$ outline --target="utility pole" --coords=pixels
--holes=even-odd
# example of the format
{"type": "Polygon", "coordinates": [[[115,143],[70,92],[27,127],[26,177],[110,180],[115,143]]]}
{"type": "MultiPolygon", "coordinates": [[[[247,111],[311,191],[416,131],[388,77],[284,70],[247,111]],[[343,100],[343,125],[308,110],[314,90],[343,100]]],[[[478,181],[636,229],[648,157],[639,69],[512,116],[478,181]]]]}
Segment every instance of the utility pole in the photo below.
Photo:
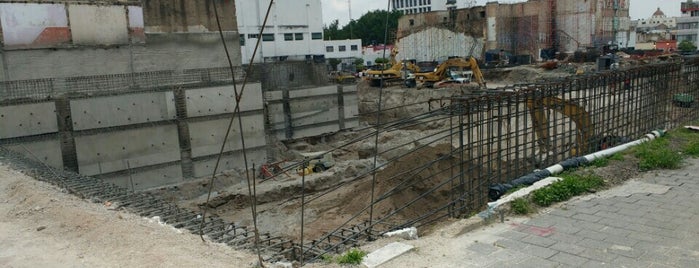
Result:
{"type": "Polygon", "coordinates": [[[351,0],[348,0],[348,5],[349,19],[350,35],[350,39],[353,39],[352,19],[351,6],[351,0]]]}

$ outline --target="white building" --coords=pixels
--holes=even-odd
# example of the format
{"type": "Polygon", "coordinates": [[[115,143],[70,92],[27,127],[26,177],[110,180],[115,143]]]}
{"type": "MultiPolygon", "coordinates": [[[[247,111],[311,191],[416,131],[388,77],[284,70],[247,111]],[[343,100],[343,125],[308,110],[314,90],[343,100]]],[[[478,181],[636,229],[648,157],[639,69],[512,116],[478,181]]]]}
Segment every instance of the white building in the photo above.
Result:
{"type": "Polygon", "coordinates": [[[333,58],[342,59],[353,58],[362,58],[362,52],[361,39],[348,39],[346,40],[328,40],[324,41],[325,47],[325,58],[333,58]]]}
{"type": "Polygon", "coordinates": [[[676,17],[668,17],[658,8],[649,19],[639,19],[637,26],[636,24],[638,30],[649,29],[658,29],[656,28],[672,29],[676,27],[676,17]]]}
{"type": "Polygon", "coordinates": [[[691,41],[695,46],[699,47],[699,2],[688,1],[681,4],[682,17],[677,18],[677,29],[675,33],[678,44],[685,40],[691,41]]]}
{"type": "Polygon", "coordinates": [[[354,60],[358,58],[362,58],[362,52],[361,39],[349,39],[345,40],[328,40],[324,41],[325,47],[325,59],[339,59],[340,63],[336,66],[333,66],[338,70],[348,70],[353,64],[354,60]]]}
{"type": "MultiPolygon", "coordinates": [[[[323,37],[323,31],[322,12],[320,0],[278,0],[273,2],[269,17],[261,38],[261,44],[254,59],[254,63],[289,60],[304,60],[322,57],[325,52],[323,37]]],[[[243,64],[249,63],[259,37],[259,32],[264,20],[270,0],[236,0],[236,12],[238,27],[240,35],[241,52],[243,64]]]]}
{"type": "Polygon", "coordinates": [[[403,14],[410,14],[423,13],[433,11],[446,10],[449,8],[455,8],[460,7],[457,0],[393,0],[391,2],[393,10],[398,10],[403,12],[403,14]]]}

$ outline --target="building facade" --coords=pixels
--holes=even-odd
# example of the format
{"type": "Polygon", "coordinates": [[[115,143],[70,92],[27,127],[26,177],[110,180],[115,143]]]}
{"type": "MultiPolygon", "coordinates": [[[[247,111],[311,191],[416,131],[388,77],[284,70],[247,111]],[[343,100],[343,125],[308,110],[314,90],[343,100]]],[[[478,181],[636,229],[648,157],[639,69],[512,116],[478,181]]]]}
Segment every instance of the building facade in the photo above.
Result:
{"type": "Polygon", "coordinates": [[[677,29],[675,33],[676,39],[679,43],[686,40],[692,42],[695,46],[699,47],[699,2],[688,1],[681,4],[681,17],[677,18],[677,29]]]}
{"type": "Polygon", "coordinates": [[[291,60],[306,60],[324,58],[325,48],[323,38],[323,31],[322,12],[320,0],[286,0],[274,1],[262,35],[260,33],[269,3],[267,0],[236,0],[236,14],[241,47],[242,63],[247,64],[252,59],[256,44],[259,40],[261,44],[256,53],[253,63],[269,62],[291,60]]]}
{"type": "Polygon", "coordinates": [[[574,0],[530,0],[526,2],[508,4],[489,2],[484,6],[406,15],[400,19],[397,34],[399,48],[404,57],[430,61],[450,56],[473,56],[480,58],[489,50],[504,50],[515,55],[529,55],[533,59],[551,58],[557,53],[571,53],[591,47],[601,47],[608,44],[616,44],[622,47],[633,45],[629,12],[629,1],[625,0],[584,1],[574,0]]]}

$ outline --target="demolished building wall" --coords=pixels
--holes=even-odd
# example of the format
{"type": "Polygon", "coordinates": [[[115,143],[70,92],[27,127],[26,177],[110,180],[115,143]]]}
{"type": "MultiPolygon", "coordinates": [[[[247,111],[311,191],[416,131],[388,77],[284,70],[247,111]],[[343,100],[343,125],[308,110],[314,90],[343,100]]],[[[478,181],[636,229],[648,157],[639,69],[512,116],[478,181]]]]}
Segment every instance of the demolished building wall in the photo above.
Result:
{"type": "Polygon", "coordinates": [[[526,2],[509,4],[490,2],[484,6],[462,9],[424,13],[403,16],[399,21],[397,37],[405,57],[414,57],[418,59],[432,60],[431,55],[452,55],[465,56],[470,55],[470,48],[475,43],[476,50],[471,55],[480,55],[489,50],[504,50],[517,55],[529,55],[536,59],[540,59],[544,50],[569,53],[589,47],[597,47],[613,43],[623,46],[627,46],[632,43],[629,39],[630,20],[629,15],[629,2],[625,0],[601,0],[593,1],[561,0],[557,1],[547,0],[531,0],[526,2]],[[440,33],[445,30],[451,31],[452,34],[440,33]],[[480,49],[480,39],[484,43],[480,49]]]}

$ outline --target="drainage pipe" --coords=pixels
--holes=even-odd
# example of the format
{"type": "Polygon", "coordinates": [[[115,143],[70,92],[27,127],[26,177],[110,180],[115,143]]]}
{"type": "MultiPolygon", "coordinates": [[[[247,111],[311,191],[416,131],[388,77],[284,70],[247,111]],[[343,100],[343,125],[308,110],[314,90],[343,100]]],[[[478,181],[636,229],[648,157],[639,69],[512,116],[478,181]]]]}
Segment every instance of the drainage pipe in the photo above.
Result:
{"type": "MultiPolygon", "coordinates": [[[[588,164],[594,160],[610,156],[647,141],[655,139],[664,135],[665,130],[657,130],[643,136],[643,138],[620,145],[583,156],[571,158],[554,165],[518,178],[509,183],[503,183],[491,185],[488,195],[491,200],[494,201],[498,200],[504,193],[513,188],[520,185],[531,185],[540,180],[562,172],[566,169],[578,167],[579,166],[588,164]]],[[[497,202],[492,202],[488,204],[489,208],[492,204],[497,202]]]]}

